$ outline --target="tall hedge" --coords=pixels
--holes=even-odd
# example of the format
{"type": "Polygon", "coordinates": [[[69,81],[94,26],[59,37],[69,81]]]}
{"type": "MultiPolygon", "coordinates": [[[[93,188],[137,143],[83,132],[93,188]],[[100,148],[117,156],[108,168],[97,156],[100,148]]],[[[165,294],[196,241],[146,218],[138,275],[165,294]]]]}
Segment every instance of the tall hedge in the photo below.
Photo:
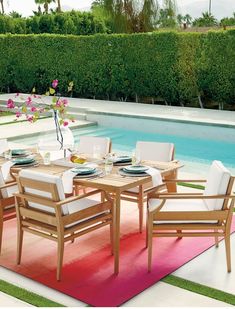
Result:
{"type": "Polygon", "coordinates": [[[199,94],[205,102],[212,100],[221,106],[225,103],[225,108],[233,108],[235,101],[235,31],[222,31],[221,32],[197,33],[158,32],[149,34],[117,35],[72,36],[56,35],[0,35],[0,48],[2,52],[0,59],[0,92],[8,92],[29,92],[34,86],[41,94],[54,78],[60,79],[60,92],[65,95],[68,82],[73,80],[75,85],[73,96],[118,100],[133,100],[146,101],[149,97],[156,101],[162,100],[170,104],[194,106],[198,104],[199,94]]]}

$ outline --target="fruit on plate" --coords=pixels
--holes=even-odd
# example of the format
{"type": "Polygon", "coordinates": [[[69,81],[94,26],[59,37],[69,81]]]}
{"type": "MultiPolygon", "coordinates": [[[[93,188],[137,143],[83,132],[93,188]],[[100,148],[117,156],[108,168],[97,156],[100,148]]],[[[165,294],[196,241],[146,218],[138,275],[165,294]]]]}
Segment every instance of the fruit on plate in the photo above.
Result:
{"type": "Polygon", "coordinates": [[[72,161],[70,162],[82,164],[86,162],[86,158],[80,156],[74,155],[72,155],[70,159],[72,161]]]}

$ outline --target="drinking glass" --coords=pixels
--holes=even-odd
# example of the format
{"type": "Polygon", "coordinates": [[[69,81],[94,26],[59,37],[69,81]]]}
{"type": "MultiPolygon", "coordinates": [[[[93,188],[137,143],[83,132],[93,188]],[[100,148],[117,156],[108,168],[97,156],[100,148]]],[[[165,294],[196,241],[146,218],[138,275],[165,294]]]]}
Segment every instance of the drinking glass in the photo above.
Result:
{"type": "Polygon", "coordinates": [[[4,151],[3,155],[4,153],[4,158],[7,160],[11,160],[12,158],[12,151],[13,150],[9,149],[5,151],[4,151]]]}
{"type": "Polygon", "coordinates": [[[132,151],[132,165],[139,165],[141,162],[141,160],[139,151],[137,151],[136,149],[132,151]]]}
{"type": "Polygon", "coordinates": [[[106,156],[105,161],[105,172],[106,174],[110,174],[112,172],[113,166],[113,158],[111,154],[110,154],[106,156]]]}
{"type": "Polygon", "coordinates": [[[50,152],[46,152],[42,154],[43,160],[44,165],[50,165],[51,161],[50,163],[50,152]]]}

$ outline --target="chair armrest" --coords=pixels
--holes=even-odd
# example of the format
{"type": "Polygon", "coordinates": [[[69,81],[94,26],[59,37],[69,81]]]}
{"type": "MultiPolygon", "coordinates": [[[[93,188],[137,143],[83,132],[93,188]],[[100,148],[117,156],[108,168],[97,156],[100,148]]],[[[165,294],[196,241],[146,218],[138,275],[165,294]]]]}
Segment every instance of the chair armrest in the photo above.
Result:
{"type": "Polygon", "coordinates": [[[94,190],[90,192],[82,195],[69,197],[64,199],[64,200],[57,202],[55,202],[56,207],[57,206],[61,206],[65,204],[70,203],[77,200],[93,195],[102,192],[102,190],[94,190]]]}
{"type": "Polygon", "coordinates": [[[208,196],[201,194],[195,194],[195,193],[191,195],[190,194],[184,195],[186,194],[160,194],[158,195],[158,199],[165,199],[163,200],[172,199],[228,199],[235,198],[235,195],[214,195],[208,196]]]}
{"type": "Polygon", "coordinates": [[[0,186],[0,190],[3,189],[17,185],[18,184],[14,181],[15,182],[10,182],[5,184],[5,185],[0,186]]]}
{"type": "Polygon", "coordinates": [[[188,179],[164,179],[164,182],[168,183],[171,182],[173,183],[178,182],[193,183],[204,183],[208,180],[202,179],[190,179],[192,180],[188,179]]]}
{"type": "Polygon", "coordinates": [[[148,194],[150,193],[159,191],[159,189],[166,189],[166,184],[161,184],[161,185],[150,188],[145,190],[144,192],[148,194]]]}

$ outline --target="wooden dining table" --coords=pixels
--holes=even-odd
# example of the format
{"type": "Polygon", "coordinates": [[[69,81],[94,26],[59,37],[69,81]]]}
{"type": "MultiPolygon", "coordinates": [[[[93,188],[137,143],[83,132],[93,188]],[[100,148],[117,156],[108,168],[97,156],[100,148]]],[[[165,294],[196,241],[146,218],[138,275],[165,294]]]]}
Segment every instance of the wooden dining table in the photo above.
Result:
{"type": "MultiPolygon", "coordinates": [[[[140,186],[142,186],[151,182],[152,178],[150,175],[138,177],[128,176],[124,176],[119,173],[120,166],[114,166],[110,174],[105,174],[95,177],[90,177],[84,178],[74,177],[74,185],[82,186],[89,188],[100,189],[112,195],[114,199],[114,240],[113,244],[114,264],[114,271],[117,275],[119,271],[120,241],[120,219],[121,197],[122,192],[140,186]]],[[[176,161],[169,162],[143,161],[142,164],[157,168],[161,173],[162,177],[167,178],[176,178],[177,170],[183,166],[180,162],[176,161]]],[[[61,175],[67,170],[72,168],[51,163],[50,165],[44,165],[39,155],[37,155],[38,165],[33,167],[27,167],[27,169],[39,172],[44,173],[55,175],[61,175]]],[[[22,168],[19,166],[12,166],[11,169],[11,173],[14,178],[14,175],[19,173],[22,168]]],[[[5,161],[1,157],[0,162],[0,166],[5,161]]],[[[104,165],[100,164],[98,168],[104,169],[104,165]]]]}

